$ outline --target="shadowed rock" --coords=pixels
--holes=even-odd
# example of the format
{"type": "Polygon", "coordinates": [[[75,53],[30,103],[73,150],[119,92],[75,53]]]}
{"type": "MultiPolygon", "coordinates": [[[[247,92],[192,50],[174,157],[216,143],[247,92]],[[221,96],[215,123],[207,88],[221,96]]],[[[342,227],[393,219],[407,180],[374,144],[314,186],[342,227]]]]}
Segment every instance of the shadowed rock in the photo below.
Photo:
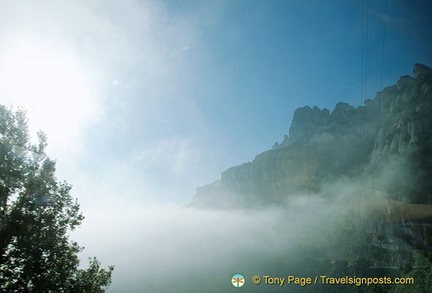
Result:
{"type": "Polygon", "coordinates": [[[242,207],[251,207],[266,204],[278,204],[293,195],[319,193],[325,185],[332,184],[342,180],[374,180],[374,187],[397,199],[402,199],[414,202],[431,204],[432,174],[432,69],[422,64],[414,64],[414,77],[402,76],[395,85],[385,88],[373,98],[365,101],[365,105],[355,108],[343,102],[338,103],[330,114],[330,110],[306,106],[295,111],[289,133],[281,143],[275,143],[272,149],[260,154],[251,162],[225,170],[217,182],[198,189],[191,206],[211,208],[227,208],[233,202],[242,207]]]}

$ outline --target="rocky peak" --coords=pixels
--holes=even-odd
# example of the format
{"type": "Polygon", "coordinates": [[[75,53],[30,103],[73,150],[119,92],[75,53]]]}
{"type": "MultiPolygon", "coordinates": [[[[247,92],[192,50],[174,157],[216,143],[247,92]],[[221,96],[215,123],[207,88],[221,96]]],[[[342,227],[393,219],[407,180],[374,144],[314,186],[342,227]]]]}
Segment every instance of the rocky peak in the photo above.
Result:
{"type": "Polygon", "coordinates": [[[415,78],[419,78],[421,76],[429,74],[432,72],[432,69],[422,64],[416,63],[414,66],[414,68],[413,73],[415,78]]]}
{"type": "Polygon", "coordinates": [[[405,88],[410,86],[414,84],[415,80],[414,78],[407,75],[401,77],[400,78],[397,82],[397,89],[400,91],[404,90],[405,88]]]}
{"type": "Polygon", "coordinates": [[[308,106],[304,106],[306,107],[299,108],[295,111],[289,133],[290,140],[292,141],[304,135],[321,129],[329,123],[330,113],[328,109],[321,109],[315,106],[312,108],[308,106]]]}
{"type": "Polygon", "coordinates": [[[326,185],[336,183],[340,180],[358,180],[360,173],[363,181],[373,178],[375,188],[390,195],[395,199],[421,203],[432,203],[432,180],[432,130],[432,69],[424,65],[414,64],[414,77],[402,76],[395,85],[385,88],[373,98],[365,101],[365,105],[355,108],[346,103],[339,102],[331,113],[327,109],[305,106],[295,111],[289,133],[280,144],[276,144],[272,149],[257,156],[252,162],[233,167],[222,173],[221,180],[198,190],[192,205],[204,207],[224,207],[224,203],[241,202],[241,206],[247,206],[253,203],[275,203],[283,201],[292,195],[313,194],[319,193],[326,185]]]}
{"type": "Polygon", "coordinates": [[[345,122],[351,119],[353,114],[355,113],[355,108],[346,103],[342,102],[340,102],[336,104],[336,105],[330,116],[332,121],[339,123],[341,122],[345,122]]]}

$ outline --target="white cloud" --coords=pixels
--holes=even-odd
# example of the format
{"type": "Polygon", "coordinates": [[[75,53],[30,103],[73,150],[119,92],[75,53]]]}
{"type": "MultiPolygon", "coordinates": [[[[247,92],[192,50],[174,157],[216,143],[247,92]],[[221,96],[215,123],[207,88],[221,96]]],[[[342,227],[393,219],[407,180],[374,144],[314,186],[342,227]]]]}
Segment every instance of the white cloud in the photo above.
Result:
{"type": "Polygon", "coordinates": [[[104,265],[115,264],[113,283],[108,292],[140,292],[145,291],[166,292],[173,288],[180,292],[210,292],[230,290],[229,278],[234,273],[241,272],[250,277],[254,274],[270,274],[273,269],[283,274],[282,268],[290,268],[299,259],[307,257],[308,250],[323,248],[327,242],[326,233],[332,227],[329,214],[335,216],[340,214],[321,199],[315,197],[310,199],[301,198],[294,200],[289,207],[249,211],[240,210],[224,211],[205,211],[171,205],[146,205],[124,206],[121,201],[112,209],[95,210],[90,213],[82,229],[73,234],[73,238],[89,248],[81,255],[83,259],[95,255],[99,256],[104,265]]]}
{"type": "Polygon", "coordinates": [[[133,160],[140,164],[147,164],[150,168],[153,167],[159,166],[167,171],[166,175],[179,175],[185,171],[191,165],[195,165],[201,158],[200,150],[194,145],[196,140],[192,137],[186,138],[178,138],[172,137],[155,143],[155,145],[142,149],[137,156],[133,160]]]}

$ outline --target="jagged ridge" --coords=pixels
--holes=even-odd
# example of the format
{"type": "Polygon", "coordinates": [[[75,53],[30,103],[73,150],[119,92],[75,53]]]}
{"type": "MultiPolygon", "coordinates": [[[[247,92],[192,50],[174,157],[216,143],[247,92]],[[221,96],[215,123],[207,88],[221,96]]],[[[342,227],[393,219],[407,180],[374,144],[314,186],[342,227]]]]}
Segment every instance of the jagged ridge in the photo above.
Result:
{"type": "Polygon", "coordinates": [[[295,111],[289,133],[281,143],[275,143],[272,149],[260,154],[251,162],[230,168],[222,173],[220,180],[199,188],[193,199],[192,206],[210,208],[228,208],[234,206],[251,207],[256,205],[281,202],[293,195],[319,193],[324,184],[334,183],[344,178],[377,178],[375,188],[385,192],[390,196],[421,203],[432,203],[432,198],[430,192],[432,185],[428,179],[432,174],[432,112],[432,69],[422,64],[414,64],[414,77],[402,76],[395,85],[388,87],[377,93],[375,98],[366,100],[364,105],[355,108],[345,103],[338,103],[332,112],[326,109],[306,106],[295,111]]]}

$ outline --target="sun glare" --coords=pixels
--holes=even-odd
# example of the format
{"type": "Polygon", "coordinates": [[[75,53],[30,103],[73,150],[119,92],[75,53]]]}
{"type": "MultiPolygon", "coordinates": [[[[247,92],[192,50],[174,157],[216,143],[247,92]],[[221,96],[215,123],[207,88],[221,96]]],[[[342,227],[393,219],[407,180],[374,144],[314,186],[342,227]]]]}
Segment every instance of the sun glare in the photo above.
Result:
{"type": "Polygon", "coordinates": [[[0,70],[0,99],[15,106],[25,107],[32,133],[40,129],[47,133],[50,139],[61,142],[63,147],[67,147],[68,141],[79,129],[80,120],[91,111],[91,92],[88,77],[75,56],[71,53],[59,51],[30,44],[23,44],[7,54],[0,70]]]}

